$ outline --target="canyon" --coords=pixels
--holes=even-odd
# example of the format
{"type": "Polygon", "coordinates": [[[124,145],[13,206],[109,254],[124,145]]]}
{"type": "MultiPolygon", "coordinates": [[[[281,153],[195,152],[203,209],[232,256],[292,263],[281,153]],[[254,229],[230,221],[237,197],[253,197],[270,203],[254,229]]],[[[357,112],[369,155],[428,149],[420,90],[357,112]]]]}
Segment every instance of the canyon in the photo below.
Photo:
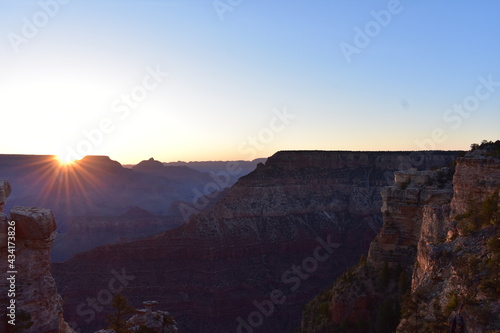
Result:
{"type": "Polygon", "coordinates": [[[182,332],[260,332],[293,331],[299,327],[302,308],[312,297],[332,284],[334,280],[368,251],[370,244],[382,226],[382,188],[394,184],[393,173],[398,170],[416,169],[425,170],[451,165],[460,152],[391,152],[281,151],[270,157],[249,174],[241,178],[211,207],[194,215],[182,226],[148,238],[121,244],[105,245],[77,255],[63,263],[54,263],[52,267],[59,291],[64,299],[65,318],[84,333],[104,327],[106,314],[110,310],[108,293],[118,290],[136,306],[145,299],[155,299],[174,316],[182,332]]]}

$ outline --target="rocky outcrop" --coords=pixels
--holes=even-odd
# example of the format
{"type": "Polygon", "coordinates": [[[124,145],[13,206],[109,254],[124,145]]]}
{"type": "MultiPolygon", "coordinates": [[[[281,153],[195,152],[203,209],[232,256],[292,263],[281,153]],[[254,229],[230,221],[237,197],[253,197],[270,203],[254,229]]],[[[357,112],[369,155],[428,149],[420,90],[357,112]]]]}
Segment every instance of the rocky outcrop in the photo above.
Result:
{"type": "Polygon", "coordinates": [[[63,319],[62,300],[57,293],[56,285],[50,270],[50,250],[55,238],[56,224],[52,213],[49,209],[37,208],[15,207],[10,211],[10,220],[3,212],[3,206],[10,192],[10,185],[5,181],[0,181],[0,220],[1,225],[0,260],[2,268],[0,278],[0,303],[3,310],[9,307],[8,312],[11,316],[4,317],[1,324],[3,332],[9,332],[15,329],[29,333],[37,333],[74,332],[63,319]]]}
{"type": "Polygon", "coordinates": [[[395,186],[387,187],[382,190],[383,205],[382,210],[384,217],[384,226],[374,242],[372,242],[368,256],[368,262],[379,263],[385,263],[407,267],[413,265],[415,258],[415,251],[419,240],[423,216],[426,208],[435,207],[441,207],[449,203],[452,197],[453,191],[451,187],[451,177],[453,173],[452,169],[447,168],[435,172],[425,171],[419,172],[414,169],[395,173],[395,186]],[[439,186],[435,185],[439,174],[448,174],[449,181],[439,186]]]}
{"type": "Polygon", "coordinates": [[[500,217],[500,140],[495,153],[493,148],[487,149],[494,143],[487,143],[484,150],[478,149],[457,160],[455,172],[448,168],[435,171],[420,172],[413,170],[395,173],[395,185],[382,189],[384,222],[382,229],[370,246],[368,257],[342,275],[335,283],[333,288],[322,293],[306,306],[302,322],[302,332],[433,332],[474,333],[495,332],[500,329],[500,293],[499,287],[500,233],[499,229],[500,217]]]}
{"type": "Polygon", "coordinates": [[[465,157],[458,160],[457,167],[457,171],[454,180],[454,193],[453,200],[451,204],[451,212],[450,217],[465,213],[470,208],[471,200],[475,200],[477,204],[496,192],[500,183],[500,174],[499,157],[487,156],[485,151],[481,150],[477,150],[470,153],[465,157]]]}
{"type": "Polygon", "coordinates": [[[449,203],[452,197],[451,180],[453,169],[445,168],[436,171],[420,171],[413,169],[395,172],[395,185],[382,189],[383,204],[381,210],[383,214],[383,227],[371,243],[367,258],[362,260],[358,265],[345,272],[328,293],[330,298],[318,297],[323,302],[313,301],[305,310],[302,326],[302,332],[321,332],[330,330],[341,332],[393,332],[399,321],[399,308],[401,304],[400,296],[407,287],[416,257],[423,218],[430,206],[437,209],[449,203]],[[330,312],[319,321],[316,314],[321,305],[330,312]]]}
{"type": "Polygon", "coordinates": [[[399,324],[397,332],[406,332],[418,330],[442,331],[447,329],[451,332],[475,333],[494,332],[500,330],[500,278],[499,274],[500,246],[500,202],[498,198],[500,193],[500,157],[486,156],[485,151],[477,150],[458,160],[453,182],[454,186],[454,194],[450,206],[443,209],[426,209],[423,220],[416,261],[411,286],[411,294],[403,311],[403,321],[399,324]]]}
{"type": "Polygon", "coordinates": [[[141,329],[141,327],[145,327],[149,329],[153,333],[178,333],[177,323],[169,312],[165,311],[158,310],[154,311],[154,307],[158,305],[158,301],[143,301],[144,309],[137,309],[136,314],[127,321],[127,324],[129,324],[132,331],[135,332],[141,329]]]}
{"type": "Polygon", "coordinates": [[[299,326],[299,316],[303,305],[368,250],[368,246],[382,225],[382,198],[380,194],[382,187],[392,184],[394,171],[412,166],[420,169],[437,167],[451,163],[456,157],[457,152],[432,152],[415,154],[408,152],[344,152],[293,151],[276,153],[253,172],[239,180],[220,201],[207,211],[193,216],[186,225],[151,238],[125,244],[107,245],[77,256],[65,263],[53,265],[58,283],[67,301],[64,307],[81,329],[101,328],[109,305],[106,298],[98,297],[100,290],[111,290],[108,286],[118,272],[129,278],[122,292],[135,305],[145,298],[156,299],[170,309],[179,323],[179,330],[186,332],[222,332],[237,331],[282,332],[291,331],[299,326]],[[97,300],[97,305],[88,304],[88,299],[97,300]]]}
{"type": "MultiPolygon", "coordinates": [[[[128,332],[133,333],[137,332],[162,333],[178,333],[177,323],[171,314],[168,311],[154,310],[154,307],[158,305],[158,301],[143,301],[144,308],[136,309],[135,314],[122,325],[127,328],[128,332]]],[[[98,330],[94,333],[116,333],[116,329],[107,329],[98,330]]]]}

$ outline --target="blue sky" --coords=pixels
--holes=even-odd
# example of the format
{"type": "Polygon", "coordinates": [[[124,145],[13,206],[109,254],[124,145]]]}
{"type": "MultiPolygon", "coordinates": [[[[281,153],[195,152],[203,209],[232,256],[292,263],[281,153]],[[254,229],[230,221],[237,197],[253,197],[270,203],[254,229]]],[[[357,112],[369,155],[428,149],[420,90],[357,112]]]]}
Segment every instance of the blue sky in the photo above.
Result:
{"type": "Polygon", "coordinates": [[[152,156],[162,161],[240,159],[268,156],[281,149],[372,150],[468,149],[470,143],[498,139],[500,120],[500,2],[494,0],[476,1],[291,1],[223,0],[217,1],[61,0],[21,1],[0,0],[0,106],[6,138],[0,146],[0,153],[55,154],[76,158],[86,154],[105,154],[123,163],[135,163],[152,156]],[[127,110],[119,113],[117,105],[124,107],[123,96],[133,96],[127,110]],[[345,54],[345,45],[349,45],[357,53],[345,54]],[[159,82],[150,75],[155,71],[161,73],[159,82]],[[150,89],[143,88],[145,79],[150,89]]]}

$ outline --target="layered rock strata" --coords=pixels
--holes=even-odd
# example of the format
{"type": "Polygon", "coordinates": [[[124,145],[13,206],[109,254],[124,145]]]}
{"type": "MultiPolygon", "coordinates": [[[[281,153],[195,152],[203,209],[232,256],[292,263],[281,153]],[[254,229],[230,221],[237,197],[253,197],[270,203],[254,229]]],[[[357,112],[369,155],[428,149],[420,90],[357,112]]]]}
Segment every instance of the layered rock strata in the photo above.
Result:
{"type": "Polygon", "coordinates": [[[479,333],[500,331],[500,201],[500,156],[486,156],[485,152],[478,150],[457,161],[457,169],[453,179],[454,193],[451,204],[440,209],[427,208],[424,215],[413,276],[411,283],[411,295],[407,302],[409,305],[403,309],[403,318],[396,332],[405,332],[419,330],[448,331],[454,333],[479,333]]]}
{"type": "Polygon", "coordinates": [[[476,150],[457,160],[455,172],[448,168],[435,171],[420,172],[413,170],[395,173],[395,185],[382,189],[384,222],[382,229],[370,246],[368,257],[344,273],[331,288],[322,293],[306,306],[303,316],[301,333],[331,332],[433,332],[472,333],[496,332],[500,330],[500,291],[498,287],[500,283],[500,154],[495,149],[498,143],[484,143],[485,148],[476,150]]]}
{"type": "Polygon", "coordinates": [[[63,319],[62,298],[58,295],[55,282],[51,274],[50,255],[50,250],[55,238],[56,224],[52,213],[49,209],[37,208],[15,207],[10,211],[10,220],[3,212],[3,206],[10,193],[10,185],[5,181],[0,181],[0,222],[1,226],[0,259],[1,266],[0,279],[0,302],[2,309],[10,308],[7,313],[12,315],[3,317],[1,322],[3,332],[19,331],[29,333],[37,333],[74,332],[63,319]]]}
{"type": "Polygon", "coordinates": [[[417,253],[417,247],[420,237],[422,222],[429,209],[439,210],[450,202],[453,192],[451,186],[452,168],[444,168],[437,171],[420,171],[413,169],[395,172],[395,182],[393,186],[383,188],[381,192],[383,200],[382,208],[384,224],[377,236],[371,243],[367,258],[362,260],[358,265],[348,270],[334,285],[328,293],[328,298],[309,304],[304,315],[302,326],[302,332],[322,332],[330,330],[341,332],[392,332],[399,322],[399,309],[401,305],[401,295],[409,283],[417,253]],[[322,306],[328,310],[324,317],[318,322],[315,311],[322,306]]]}

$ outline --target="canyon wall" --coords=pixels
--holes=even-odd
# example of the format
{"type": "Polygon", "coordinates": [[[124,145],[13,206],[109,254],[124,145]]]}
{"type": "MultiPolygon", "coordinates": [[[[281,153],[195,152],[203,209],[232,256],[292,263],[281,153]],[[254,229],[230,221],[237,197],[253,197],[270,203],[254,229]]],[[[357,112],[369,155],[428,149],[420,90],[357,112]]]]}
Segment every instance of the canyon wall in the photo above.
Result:
{"type": "Polygon", "coordinates": [[[416,257],[423,216],[426,207],[439,207],[450,202],[452,195],[451,182],[452,168],[447,167],[434,171],[419,171],[415,169],[395,172],[395,185],[381,189],[383,204],[381,209],[384,223],[379,233],[371,243],[367,258],[363,258],[358,265],[350,268],[336,281],[333,287],[308,304],[303,315],[302,332],[393,332],[398,324],[401,301],[399,295],[408,288],[414,262],[416,257]],[[319,308],[324,315],[318,319],[319,308]]]}
{"type": "Polygon", "coordinates": [[[447,331],[454,333],[473,333],[496,332],[500,330],[500,213],[499,209],[500,179],[500,155],[488,156],[488,150],[477,150],[470,153],[465,157],[458,159],[456,170],[453,180],[454,194],[450,205],[441,207],[426,207],[423,218],[416,260],[411,285],[411,293],[402,312],[403,319],[398,327],[397,332],[405,332],[418,330],[447,331]]]}
{"type": "Polygon", "coordinates": [[[457,160],[456,167],[429,171],[409,170],[395,173],[395,185],[382,189],[384,225],[370,246],[368,257],[360,260],[359,264],[350,268],[336,281],[333,287],[324,291],[306,306],[303,315],[301,332],[305,333],[334,331],[354,333],[376,332],[438,332],[467,333],[492,332],[499,329],[500,302],[498,264],[500,258],[499,223],[500,157],[490,152],[487,144],[484,150],[478,149],[457,160]]]}

